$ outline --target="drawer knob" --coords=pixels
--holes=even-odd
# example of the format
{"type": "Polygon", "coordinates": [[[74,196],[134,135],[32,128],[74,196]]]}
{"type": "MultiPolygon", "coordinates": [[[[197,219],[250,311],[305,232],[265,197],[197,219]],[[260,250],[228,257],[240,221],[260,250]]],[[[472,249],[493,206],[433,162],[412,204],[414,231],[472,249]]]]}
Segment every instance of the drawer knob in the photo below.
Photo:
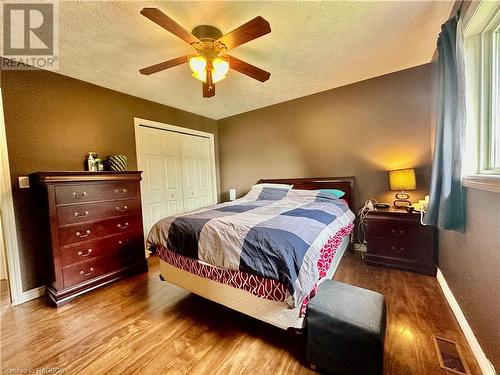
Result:
{"type": "Polygon", "coordinates": [[[119,239],[118,244],[122,245],[122,244],[130,242],[130,239],[126,239],[124,240],[120,240],[119,239]]]}
{"type": "Polygon", "coordinates": [[[129,207],[125,205],[121,208],[118,206],[115,207],[117,211],[122,212],[126,211],[128,208],[129,207]]]}
{"type": "Polygon", "coordinates": [[[125,194],[127,193],[127,189],[115,189],[114,192],[116,194],[125,194]]]}
{"type": "Polygon", "coordinates": [[[80,199],[84,198],[87,194],[84,190],[81,194],[74,192],[73,193],[74,198],[79,199],[80,199]]]}
{"type": "Polygon", "coordinates": [[[86,253],[81,252],[83,251],[79,251],[78,250],[77,255],[84,257],[85,257],[89,256],[92,252],[93,250],[90,248],[89,248],[86,253]]]}
{"type": "Polygon", "coordinates": [[[76,236],[82,238],[87,237],[91,232],[90,230],[86,230],[84,235],[83,233],[82,235],[82,233],[78,231],[76,232],[76,236]]]}
{"type": "Polygon", "coordinates": [[[74,215],[76,217],[84,217],[88,216],[89,212],[87,211],[82,212],[84,213],[75,212],[74,215]]]}
{"type": "Polygon", "coordinates": [[[79,274],[83,276],[87,276],[89,275],[94,271],[93,267],[91,267],[88,272],[86,272],[82,270],[78,273],[81,273],[79,274]]]}
{"type": "Polygon", "coordinates": [[[391,250],[398,254],[402,254],[405,250],[405,248],[403,247],[396,248],[395,246],[391,246],[391,250]]]}
{"type": "Polygon", "coordinates": [[[394,229],[391,230],[394,236],[399,237],[403,236],[405,234],[404,230],[398,230],[398,231],[394,229]]]}
{"type": "Polygon", "coordinates": [[[118,225],[117,223],[117,227],[121,229],[124,229],[128,227],[129,225],[128,221],[127,223],[126,221],[124,225],[123,223],[123,225],[119,223],[118,225]]]}

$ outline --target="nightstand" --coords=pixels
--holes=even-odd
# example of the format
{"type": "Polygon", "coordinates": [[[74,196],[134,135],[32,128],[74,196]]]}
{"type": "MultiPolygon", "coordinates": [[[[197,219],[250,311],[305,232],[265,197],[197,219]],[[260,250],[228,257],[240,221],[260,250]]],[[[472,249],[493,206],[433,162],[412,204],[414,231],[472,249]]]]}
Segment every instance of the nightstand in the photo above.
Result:
{"type": "Polygon", "coordinates": [[[425,226],[420,223],[420,214],[410,213],[403,209],[388,208],[390,209],[379,209],[368,213],[365,220],[367,227],[366,233],[367,249],[365,259],[368,264],[388,266],[435,276],[437,268],[437,256],[436,252],[437,234],[436,228],[431,226],[425,226]]]}

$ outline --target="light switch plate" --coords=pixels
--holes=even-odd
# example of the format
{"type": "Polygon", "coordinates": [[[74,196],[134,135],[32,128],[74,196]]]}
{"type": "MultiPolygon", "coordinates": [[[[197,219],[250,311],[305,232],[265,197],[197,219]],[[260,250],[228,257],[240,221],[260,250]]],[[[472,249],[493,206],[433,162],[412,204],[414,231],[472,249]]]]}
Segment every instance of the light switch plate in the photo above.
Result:
{"type": "Polygon", "coordinates": [[[18,176],[19,188],[30,188],[29,177],[27,176],[18,176]]]}

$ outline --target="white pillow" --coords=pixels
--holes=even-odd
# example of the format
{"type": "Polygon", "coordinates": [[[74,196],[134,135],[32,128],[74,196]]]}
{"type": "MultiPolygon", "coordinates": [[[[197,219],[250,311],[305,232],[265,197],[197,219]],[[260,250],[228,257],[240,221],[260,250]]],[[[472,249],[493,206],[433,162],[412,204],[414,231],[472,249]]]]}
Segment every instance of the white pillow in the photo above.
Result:
{"type": "Polygon", "coordinates": [[[272,183],[259,183],[261,184],[256,184],[252,186],[252,190],[254,188],[262,188],[267,187],[279,189],[289,190],[293,188],[293,185],[284,184],[272,183]]]}

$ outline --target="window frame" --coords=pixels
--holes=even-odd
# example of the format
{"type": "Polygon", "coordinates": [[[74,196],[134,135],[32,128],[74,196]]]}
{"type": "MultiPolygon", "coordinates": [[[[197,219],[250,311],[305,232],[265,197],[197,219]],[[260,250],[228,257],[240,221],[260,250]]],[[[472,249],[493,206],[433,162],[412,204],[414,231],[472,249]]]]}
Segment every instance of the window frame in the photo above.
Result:
{"type": "Polygon", "coordinates": [[[493,129],[494,123],[500,119],[496,119],[498,89],[494,88],[500,84],[498,75],[499,59],[496,49],[496,45],[500,30],[500,12],[496,12],[481,33],[481,69],[480,73],[481,77],[481,118],[480,123],[479,170],[479,174],[500,174],[500,167],[493,167],[492,145],[493,143],[493,129]]]}
{"type": "Polygon", "coordinates": [[[498,58],[498,44],[500,37],[500,4],[496,2],[481,1],[470,6],[463,18],[466,64],[467,102],[467,124],[466,129],[463,178],[463,186],[491,191],[500,192],[500,168],[493,167],[492,151],[493,121],[500,121],[497,117],[500,93],[496,88],[500,83],[500,75],[498,71],[500,67],[500,58],[498,58]]]}

